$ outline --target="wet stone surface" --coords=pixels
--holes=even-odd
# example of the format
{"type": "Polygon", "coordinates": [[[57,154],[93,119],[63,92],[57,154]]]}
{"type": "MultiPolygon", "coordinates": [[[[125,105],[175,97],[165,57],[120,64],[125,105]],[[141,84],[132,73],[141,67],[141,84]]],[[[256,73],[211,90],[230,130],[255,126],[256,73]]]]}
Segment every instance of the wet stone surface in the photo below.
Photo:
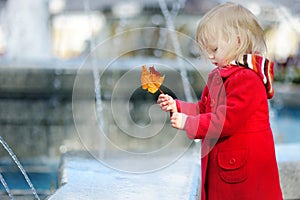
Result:
{"type": "MultiPolygon", "coordinates": [[[[198,199],[197,192],[199,181],[199,177],[200,171],[199,164],[199,155],[195,149],[196,148],[191,148],[180,158],[172,164],[156,171],[145,173],[138,173],[138,174],[119,171],[108,167],[99,161],[88,156],[69,155],[64,158],[64,179],[66,183],[53,195],[48,200],[69,200],[76,198],[77,200],[86,199],[92,200],[95,199],[102,199],[106,200],[115,199],[115,200],[122,199],[139,199],[148,200],[159,199],[163,200],[170,199],[176,200],[189,199],[198,199]]],[[[125,160],[119,160],[121,164],[131,165],[131,164],[135,165],[139,162],[143,162],[142,159],[137,162],[134,160],[127,159],[125,160]]],[[[161,162],[162,158],[159,157],[152,162],[161,162]]]]}

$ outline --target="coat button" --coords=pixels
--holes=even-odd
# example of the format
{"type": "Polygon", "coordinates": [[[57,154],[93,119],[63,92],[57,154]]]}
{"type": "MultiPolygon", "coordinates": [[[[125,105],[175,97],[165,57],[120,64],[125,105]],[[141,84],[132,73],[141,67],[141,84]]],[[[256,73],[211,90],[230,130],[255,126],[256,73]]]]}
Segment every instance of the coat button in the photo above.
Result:
{"type": "Polygon", "coordinates": [[[234,165],[236,161],[236,160],[237,159],[233,158],[229,160],[229,164],[232,165],[234,165]]]}
{"type": "Polygon", "coordinates": [[[216,83],[217,85],[221,84],[221,78],[220,77],[216,77],[216,83]]]}
{"type": "Polygon", "coordinates": [[[212,108],[215,104],[215,100],[213,99],[211,99],[210,105],[212,108]]]}

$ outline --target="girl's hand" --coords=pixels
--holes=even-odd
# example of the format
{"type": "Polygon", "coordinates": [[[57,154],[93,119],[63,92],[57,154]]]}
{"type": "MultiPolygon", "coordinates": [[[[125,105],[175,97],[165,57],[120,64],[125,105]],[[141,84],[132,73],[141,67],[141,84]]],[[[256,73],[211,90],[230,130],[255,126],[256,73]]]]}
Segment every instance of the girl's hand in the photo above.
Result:
{"type": "Polygon", "coordinates": [[[182,113],[174,112],[171,117],[170,120],[170,122],[173,128],[179,129],[182,130],[185,128],[186,118],[187,120],[187,115],[186,115],[182,113]]]}
{"type": "Polygon", "coordinates": [[[173,113],[173,112],[177,112],[176,102],[175,101],[172,97],[167,94],[160,94],[158,98],[157,102],[162,110],[167,111],[169,111],[173,113]]]}

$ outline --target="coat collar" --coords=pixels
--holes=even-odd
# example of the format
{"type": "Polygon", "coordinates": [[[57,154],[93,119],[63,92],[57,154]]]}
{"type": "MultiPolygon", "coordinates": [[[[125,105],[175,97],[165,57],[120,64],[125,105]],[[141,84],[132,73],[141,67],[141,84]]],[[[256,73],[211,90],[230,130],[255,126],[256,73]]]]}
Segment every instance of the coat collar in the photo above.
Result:
{"type": "Polygon", "coordinates": [[[258,54],[245,54],[243,58],[243,63],[239,63],[235,61],[231,62],[230,65],[220,68],[219,67],[215,69],[211,72],[211,75],[218,73],[221,77],[226,79],[227,78],[232,74],[239,70],[246,68],[250,69],[257,73],[258,75],[261,79],[266,89],[267,95],[269,99],[273,97],[274,93],[274,90],[272,86],[274,74],[274,62],[258,54]]]}
{"type": "Polygon", "coordinates": [[[226,79],[227,78],[232,74],[239,70],[244,69],[240,66],[236,65],[228,65],[228,66],[220,68],[218,67],[214,69],[211,73],[211,74],[215,74],[218,73],[221,77],[226,79]]]}
{"type": "Polygon", "coordinates": [[[242,67],[238,65],[232,65],[232,64],[225,67],[221,68],[218,68],[219,74],[220,74],[222,78],[228,78],[229,76],[237,71],[242,69],[242,67]]]}

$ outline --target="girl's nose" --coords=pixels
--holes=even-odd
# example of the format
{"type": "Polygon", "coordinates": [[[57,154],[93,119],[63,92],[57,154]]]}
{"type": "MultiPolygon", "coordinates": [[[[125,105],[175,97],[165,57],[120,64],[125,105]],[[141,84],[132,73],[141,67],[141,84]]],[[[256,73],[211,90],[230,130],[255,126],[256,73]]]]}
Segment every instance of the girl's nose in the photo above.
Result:
{"type": "Polygon", "coordinates": [[[212,54],[207,55],[209,56],[209,59],[213,59],[214,57],[214,55],[212,54]]]}

